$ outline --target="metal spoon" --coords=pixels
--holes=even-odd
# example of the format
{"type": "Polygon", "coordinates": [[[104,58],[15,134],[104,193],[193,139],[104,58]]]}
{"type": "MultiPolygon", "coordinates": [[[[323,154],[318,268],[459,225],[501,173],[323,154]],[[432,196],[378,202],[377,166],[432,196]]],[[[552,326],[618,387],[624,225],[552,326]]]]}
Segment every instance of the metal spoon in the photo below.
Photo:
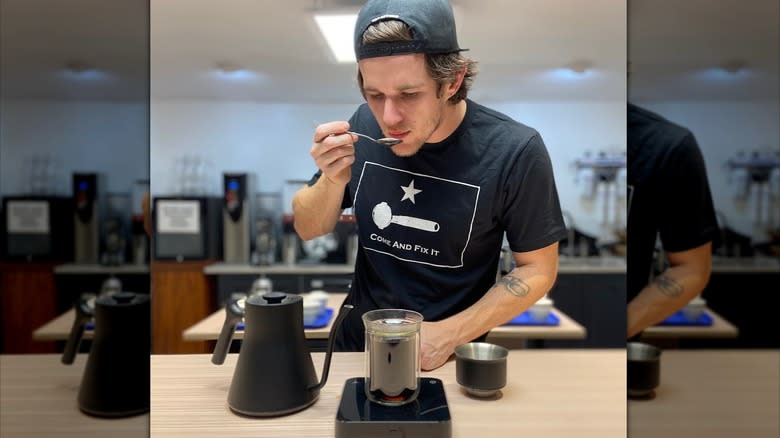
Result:
{"type": "Polygon", "coordinates": [[[375,139],[371,137],[364,134],[359,133],[350,131],[347,132],[367,139],[376,143],[390,147],[399,144],[403,140],[394,138],[385,138],[375,139]]]}

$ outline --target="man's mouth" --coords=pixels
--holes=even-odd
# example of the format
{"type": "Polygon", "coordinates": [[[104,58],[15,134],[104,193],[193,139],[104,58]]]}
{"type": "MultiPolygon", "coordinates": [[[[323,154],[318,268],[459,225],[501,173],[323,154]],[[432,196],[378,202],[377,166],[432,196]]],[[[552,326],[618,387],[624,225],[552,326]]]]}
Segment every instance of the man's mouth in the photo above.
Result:
{"type": "Polygon", "coordinates": [[[393,138],[402,139],[407,136],[410,132],[411,131],[389,131],[389,136],[393,138]]]}

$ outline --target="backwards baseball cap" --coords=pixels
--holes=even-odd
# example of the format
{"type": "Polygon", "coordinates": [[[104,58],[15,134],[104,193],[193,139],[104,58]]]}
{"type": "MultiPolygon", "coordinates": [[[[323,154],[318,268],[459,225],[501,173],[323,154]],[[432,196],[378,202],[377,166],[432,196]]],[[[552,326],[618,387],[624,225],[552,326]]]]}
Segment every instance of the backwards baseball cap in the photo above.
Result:
{"type": "Polygon", "coordinates": [[[449,0],[369,0],[360,11],[356,21],[354,40],[354,47],[357,60],[368,58],[413,53],[443,54],[469,50],[460,48],[457,41],[456,29],[453,11],[449,0]],[[411,29],[412,41],[395,41],[364,45],[362,41],[363,34],[368,27],[378,22],[388,20],[398,20],[403,22],[411,29]]]}

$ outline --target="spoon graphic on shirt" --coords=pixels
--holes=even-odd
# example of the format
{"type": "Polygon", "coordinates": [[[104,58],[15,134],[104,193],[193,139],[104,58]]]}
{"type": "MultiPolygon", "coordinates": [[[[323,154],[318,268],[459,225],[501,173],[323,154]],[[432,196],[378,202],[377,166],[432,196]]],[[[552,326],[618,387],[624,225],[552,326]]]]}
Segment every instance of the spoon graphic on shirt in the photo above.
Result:
{"type": "Polygon", "coordinates": [[[438,223],[433,221],[407,216],[392,215],[391,207],[385,202],[381,202],[375,206],[372,212],[372,219],[379,229],[384,229],[392,223],[425,231],[434,232],[438,232],[440,227],[438,223]]]}
{"type": "Polygon", "coordinates": [[[386,146],[391,147],[402,142],[402,139],[392,138],[387,137],[383,138],[375,139],[367,135],[351,131],[347,132],[367,139],[378,144],[386,146]]]}

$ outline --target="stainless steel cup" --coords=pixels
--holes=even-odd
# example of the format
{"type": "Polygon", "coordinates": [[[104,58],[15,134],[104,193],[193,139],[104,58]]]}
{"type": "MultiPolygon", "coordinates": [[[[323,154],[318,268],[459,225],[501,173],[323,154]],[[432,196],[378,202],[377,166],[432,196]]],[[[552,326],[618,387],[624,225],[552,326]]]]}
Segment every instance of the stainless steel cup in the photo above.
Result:
{"type": "Polygon", "coordinates": [[[662,353],[661,349],[652,345],[640,342],[628,342],[627,347],[627,384],[628,396],[631,398],[642,398],[652,396],[654,390],[660,383],[660,361],[662,353]]]}
{"type": "Polygon", "coordinates": [[[501,346],[483,342],[472,342],[455,347],[456,361],[456,379],[466,392],[477,397],[491,397],[507,384],[507,362],[508,350],[501,346]]]}

